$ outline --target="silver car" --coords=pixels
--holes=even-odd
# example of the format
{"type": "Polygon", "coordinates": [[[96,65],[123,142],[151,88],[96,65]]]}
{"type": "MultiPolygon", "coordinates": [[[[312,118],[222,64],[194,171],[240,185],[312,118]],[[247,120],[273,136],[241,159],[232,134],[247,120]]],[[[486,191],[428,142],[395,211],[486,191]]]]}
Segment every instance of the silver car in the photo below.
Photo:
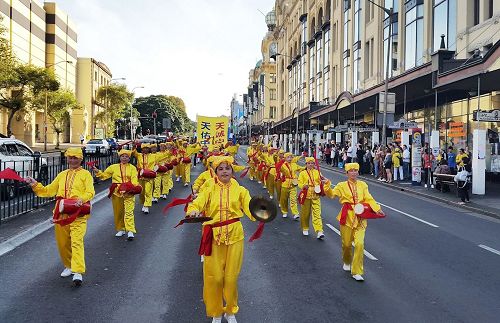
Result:
{"type": "Polygon", "coordinates": [[[111,148],[109,142],[104,139],[90,139],[85,146],[85,153],[88,154],[95,154],[99,152],[101,154],[107,155],[111,152],[111,148]]]}

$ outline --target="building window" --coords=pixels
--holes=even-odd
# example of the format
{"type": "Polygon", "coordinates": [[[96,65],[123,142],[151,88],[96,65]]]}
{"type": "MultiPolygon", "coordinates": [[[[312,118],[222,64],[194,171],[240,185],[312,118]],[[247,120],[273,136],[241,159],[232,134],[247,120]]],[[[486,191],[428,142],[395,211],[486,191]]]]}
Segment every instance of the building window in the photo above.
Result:
{"type": "Polygon", "coordinates": [[[329,97],[329,87],[330,77],[330,73],[329,71],[325,71],[323,74],[323,97],[326,101],[329,97]]]}
{"type": "Polygon", "coordinates": [[[348,33],[349,35],[350,10],[349,12],[350,6],[350,1],[344,1],[344,15],[343,38],[343,48],[344,52],[343,57],[343,90],[346,91],[348,90],[348,77],[349,69],[348,71],[349,63],[349,40],[348,33]]]}
{"type": "Polygon", "coordinates": [[[456,46],[456,19],[457,13],[456,4],[456,0],[434,0],[433,13],[433,51],[437,51],[440,47],[441,41],[441,35],[445,35],[445,44],[447,49],[451,50],[455,50],[456,46]]]}
{"type": "Polygon", "coordinates": [[[270,100],[275,100],[277,99],[276,90],[277,89],[271,89],[269,90],[270,100]]]}
{"type": "Polygon", "coordinates": [[[270,83],[276,83],[276,75],[275,73],[271,73],[270,76],[270,83]]]}
{"type": "Polygon", "coordinates": [[[97,71],[95,71],[95,78],[94,78],[97,83],[98,79],[97,71]]]}
{"type": "Polygon", "coordinates": [[[329,66],[330,48],[330,30],[326,30],[324,34],[324,51],[323,56],[324,60],[323,65],[325,68],[329,66]]]}
{"type": "Polygon", "coordinates": [[[367,23],[373,20],[374,18],[374,13],[375,9],[373,3],[367,0],[365,0],[365,6],[366,10],[365,15],[365,23],[367,23]]]}
{"type": "Polygon", "coordinates": [[[398,63],[397,59],[398,55],[398,23],[397,21],[398,3],[399,0],[385,0],[385,7],[388,9],[393,8],[394,15],[392,21],[391,31],[391,35],[389,35],[389,18],[387,14],[385,14],[384,27],[384,54],[383,58],[384,70],[384,75],[385,77],[388,68],[387,63],[387,54],[389,50],[389,76],[392,77],[393,75],[393,71],[397,69],[398,63]]]}
{"type": "Polygon", "coordinates": [[[357,93],[360,89],[361,84],[360,75],[360,64],[361,60],[360,53],[361,49],[357,48],[354,50],[353,67],[353,80],[354,92],[357,93]]]}
{"type": "Polygon", "coordinates": [[[314,95],[314,78],[312,78],[311,80],[310,78],[309,85],[309,100],[310,102],[315,100],[314,95]]]}
{"type": "Polygon", "coordinates": [[[481,0],[473,0],[474,2],[474,25],[476,25],[480,23],[480,4],[481,0]]]}
{"type": "Polygon", "coordinates": [[[408,70],[416,66],[423,64],[424,55],[423,42],[424,31],[423,24],[423,4],[415,4],[415,6],[406,8],[406,26],[405,33],[406,37],[405,50],[405,70],[408,70]]]}
{"type": "Polygon", "coordinates": [[[275,106],[271,106],[270,109],[269,114],[269,118],[273,119],[276,118],[276,108],[275,106]]]}
{"type": "Polygon", "coordinates": [[[306,64],[307,64],[305,55],[301,57],[301,63],[302,67],[301,70],[302,74],[301,75],[301,79],[300,81],[301,85],[304,83],[307,78],[306,75],[306,64]]]}
{"type": "Polygon", "coordinates": [[[322,40],[320,39],[318,39],[316,43],[316,49],[317,53],[316,58],[316,73],[319,74],[322,70],[322,40]]]}
{"type": "Polygon", "coordinates": [[[314,47],[311,47],[309,50],[310,59],[309,66],[309,77],[310,79],[314,78],[315,74],[315,51],[314,47]]]}
{"type": "Polygon", "coordinates": [[[346,91],[348,90],[348,65],[349,67],[348,63],[349,57],[344,57],[343,62],[343,90],[346,91]]]}
{"type": "Polygon", "coordinates": [[[353,34],[354,39],[354,43],[357,43],[355,42],[360,41],[361,27],[360,21],[361,7],[361,3],[360,5],[361,0],[355,0],[354,3],[354,36],[353,34]]]}
{"type": "Polygon", "coordinates": [[[347,50],[349,45],[348,42],[349,26],[350,18],[349,20],[350,14],[349,10],[345,10],[344,13],[344,17],[343,36],[343,50],[345,51],[347,50]]]}
{"type": "Polygon", "coordinates": [[[373,76],[373,42],[374,42],[373,38],[366,42],[365,45],[365,66],[364,64],[365,69],[364,73],[365,77],[365,79],[369,78],[373,76]]]}
{"type": "Polygon", "coordinates": [[[280,92],[280,100],[283,101],[284,99],[284,94],[285,84],[283,80],[281,83],[281,88],[282,90],[280,92]]]}
{"type": "Polygon", "coordinates": [[[489,0],[488,3],[488,19],[493,17],[493,2],[494,2],[493,0],[489,0]]]}
{"type": "Polygon", "coordinates": [[[293,91],[293,86],[292,88],[293,82],[292,84],[293,80],[292,81],[293,74],[291,69],[289,69],[288,72],[289,77],[288,92],[288,96],[290,97],[293,91]]]}

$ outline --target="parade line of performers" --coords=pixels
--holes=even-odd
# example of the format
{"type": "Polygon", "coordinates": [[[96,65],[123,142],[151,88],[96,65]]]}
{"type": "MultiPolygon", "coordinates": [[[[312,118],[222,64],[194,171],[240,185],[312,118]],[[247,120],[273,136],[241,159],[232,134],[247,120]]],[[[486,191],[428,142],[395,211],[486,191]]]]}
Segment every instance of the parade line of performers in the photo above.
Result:
{"type": "MultiPolygon", "coordinates": [[[[212,317],[214,322],[221,322],[223,314],[229,323],[236,322],[235,315],[238,311],[238,290],[237,283],[243,260],[244,232],[240,218],[245,215],[253,221],[261,220],[250,208],[251,197],[249,191],[236,180],[235,172],[241,172],[240,177],[244,177],[248,172],[250,180],[257,181],[266,189],[270,199],[276,199],[284,218],[291,217],[300,222],[301,234],[308,237],[310,222],[318,239],[324,240],[323,225],[321,215],[321,197],[338,198],[342,206],[337,218],[340,224],[343,270],[348,271],[356,281],[363,281],[364,238],[368,219],[384,217],[384,213],[368,191],[368,184],[357,179],[359,168],[357,163],[345,164],[347,180],[332,186],[331,182],[322,175],[316,157],[305,157],[305,167],[297,164],[302,157],[253,141],[247,150],[248,166],[238,165],[234,158],[238,151],[238,145],[227,144],[210,150],[197,144],[189,144],[186,138],[180,138],[160,144],[135,144],[133,150],[122,149],[118,151],[120,162],[100,171],[95,165],[89,164],[96,177],[102,180],[112,178],[108,196],[113,206],[116,237],[126,236],[129,241],[135,238],[136,230],[134,218],[135,195],[139,195],[143,213],[148,215],[151,204],[167,197],[174,187],[174,181],[181,181],[185,187],[190,185],[191,157],[194,153],[207,169],[193,181],[191,197],[181,201],[186,204],[186,222],[202,222],[203,227],[199,253],[203,262],[203,295],[207,316],[212,317]],[[132,157],[137,161],[135,166],[130,163],[132,157]]],[[[90,201],[95,195],[92,174],[82,167],[83,156],[81,148],[69,148],[65,153],[69,168],[59,174],[47,187],[29,177],[25,179],[31,186],[36,195],[42,197],[56,197],[53,220],[55,224],[55,237],[64,268],[60,277],[73,276],[74,285],[81,286],[85,271],[84,238],[91,211],[90,201]]],[[[250,240],[260,238],[264,226],[262,221],[250,240]]]]}

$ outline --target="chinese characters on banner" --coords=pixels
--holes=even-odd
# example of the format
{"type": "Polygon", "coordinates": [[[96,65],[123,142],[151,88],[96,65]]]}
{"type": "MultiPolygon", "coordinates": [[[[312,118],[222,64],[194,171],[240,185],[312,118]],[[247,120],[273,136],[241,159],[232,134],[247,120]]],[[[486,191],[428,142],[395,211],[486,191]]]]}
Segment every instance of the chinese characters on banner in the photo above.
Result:
{"type": "Polygon", "coordinates": [[[228,117],[213,117],[197,116],[197,133],[198,135],[197,140],[202,146],[207,145],[211,150],[214,145],[218,146],[227,144],[228,134],[228,117]]]}

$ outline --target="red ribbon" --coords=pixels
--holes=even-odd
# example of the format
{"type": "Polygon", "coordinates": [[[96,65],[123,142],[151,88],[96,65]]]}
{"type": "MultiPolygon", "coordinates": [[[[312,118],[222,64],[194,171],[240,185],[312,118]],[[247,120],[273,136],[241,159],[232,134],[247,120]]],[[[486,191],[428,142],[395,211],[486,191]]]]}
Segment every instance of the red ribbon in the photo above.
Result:
{"type": "Polygon", "coordinates": [[[234,218],[232,219],[212,224],[208,224],[204,226],[203,230],[203,234],[201,240],[199,249],[198,253],[199,255],[203,255],[210,256],[211,254],[212,249],[213,233],[213,228],[218,227],[224,226],[240,221],[239,218],[234,218]]]}
{"type": "Polygon", "coordinates": [[[299,193],[298,198],[298,203],[301,205],[303,205],[307,196],[307,192],[308,190],[307,188],[303,188],[299,193]]]}
{"type": "MultiPolygon", "coordinates": [[[[56,198],[56,203],[52,221],[52,223],[62,225],[60,226],[65,226],[70,224],[75,221],[77,217],[81,215],[82,207],[79,207],[77,211],[74,213],[63,219],[59,217],[61,216],[59,209],[60,209],[60,203],[64,200],[61,196],[56,198]]],[[[90,202],[86,202],[85,204],[89,204],[90,206],[90,202]]]]}
{"type": "Polygon", "coordinates": [[[339,221],[341,225],[345,225],[348,213],[349,210],[353,210],[353,208],[351,204],[349,203],[344,203],[341,210],[341,216],[339,221]]]}
{"type": "Polygon", "coordinates": [[[97,161],[90,161],[86,162],[86,165],[90,167],[93,167],[98,165],[100,163],[97,161]]]}
{"type": "Polygon", "coordinates": [[[193,195],[191,194],[186,198],[184,199],[174,198],[171,203],[170,203],[163,209],[163,213],[166,214],[168,210],[172,207],[180,205],[185,204],[184,211],[188,210],[187,209],[188,204],[193,201],[193,195]]]}
{"type": "Polygon", "coordinates": [[[262,236],[264,228],[265,223],[260,221],[257,229],[251,237],[250,236],[249,242],[253,242],[254,240],[258,239],[262,236]]]}
{"type": "Polygon", "coordinates": [[[249,168],[246,168],[240,175],[239,177],[242,178],[244,178],[247,174],[249,170],[249,168]]]}

